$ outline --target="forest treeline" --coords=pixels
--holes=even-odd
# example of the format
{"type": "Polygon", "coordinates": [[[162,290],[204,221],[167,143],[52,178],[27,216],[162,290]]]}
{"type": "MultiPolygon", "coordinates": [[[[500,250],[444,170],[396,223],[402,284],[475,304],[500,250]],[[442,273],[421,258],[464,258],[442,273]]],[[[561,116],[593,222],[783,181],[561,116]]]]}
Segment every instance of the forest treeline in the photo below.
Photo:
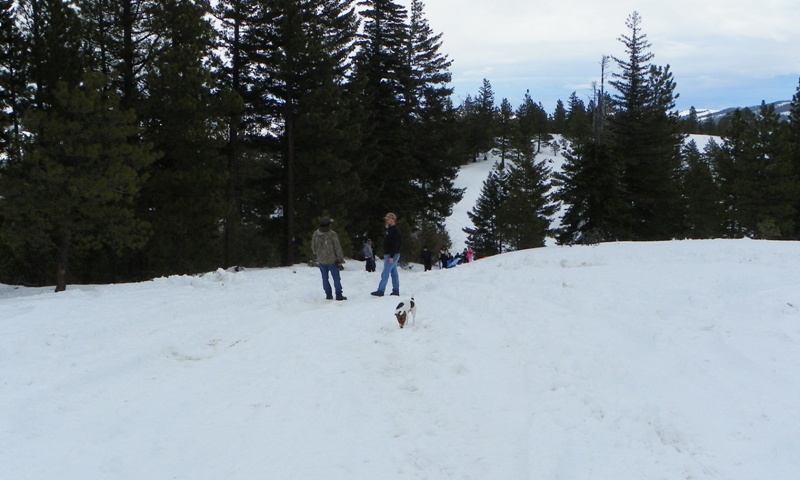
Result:
{"type": "Polygon", "coordinates": [[[679,119],[674,110],[675,84],[668,67],[655,66],[637,13],[628,18],[629,33],[621,38],[626,55],[603,60],[599,89],[586,104],[574,94],[550,114],[526,92],[517,109],[505,98],[497,105],[489,80],[459,104],[453,105],[449,57],[441,51],[442,37],[430,29],[421,0],[412,0],[409,10],[390,0],[195,0],[0,0],[0,283],[33,285],[118,282],[239,265],[256,266],[288,265],[308,259],[310,235],[321,216],[331,216],[345,248],[352,251],[365,237],[381,238],[383,214],[395,211],[407,238],[405,258],[412,258],[423,243],[434,249],[449,242],[442,224],[462,195],[453,182],[460,166],[494,150],[503,162],[489,178],[471,216],[470,242],[481,255],[541,245],[549,234],[561,243],[712,237],[797,238],[799,234],[800,98],[796,94],[788,123],[765,104],[759,112],[736,111],[712,133],[708,124],[679,119]],[[565,170],[554,174],[535,155],[552,132],[564,135],[565,170]],[[687,131],[722,135],[702,152],[682,142],[687,131]],[[560,229],[552,230],[552,218],[560,205],[566,213],[560,229]],[[617,70],[609,75],[607,93],[605,66],[612,60],[617,70]]]}

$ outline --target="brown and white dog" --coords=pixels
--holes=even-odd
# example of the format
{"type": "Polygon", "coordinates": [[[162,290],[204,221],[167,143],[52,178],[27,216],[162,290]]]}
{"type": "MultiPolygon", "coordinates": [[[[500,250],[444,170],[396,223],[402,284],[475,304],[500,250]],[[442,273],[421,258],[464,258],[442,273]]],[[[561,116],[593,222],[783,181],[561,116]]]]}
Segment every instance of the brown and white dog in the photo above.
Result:
{"type": "Polygon", "coordinates": [[[416,308],[414,299],[413,297],[408,300],[399,303],[396,308],[395,315],[399,324],[401,329],[403,328],[408,318],[409,312],[412,317],[412,323],[415,323],[416,312],[416,308]]]}

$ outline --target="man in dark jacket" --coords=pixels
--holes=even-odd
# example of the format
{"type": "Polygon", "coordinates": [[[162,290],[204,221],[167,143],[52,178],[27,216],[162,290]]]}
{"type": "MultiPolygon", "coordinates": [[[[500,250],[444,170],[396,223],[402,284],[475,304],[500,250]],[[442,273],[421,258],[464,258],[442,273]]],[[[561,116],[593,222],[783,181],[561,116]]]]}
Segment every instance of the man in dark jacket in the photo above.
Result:
{"type": "Polygon", "coordinates": [[[342,287],[340,277],[340,268],[344,264],[343,252],[337,234],[330,227],[332,220],[326,217],[321,220],[319,229],[313,234],[311,246],[321,272],[323,288],[326,294],[326,298],[330,300],[334,298],[333,293],[329,280],[329,274],[333,278],[336,297],[338,301],[346,300],[342,293],[342,287]]]}
{"type": "Polygon", "coordinates": [[[400,256],[401,242],[401,234],[396,224],[396,215],[388,212],[384,218],[386,225],[386,232],[384,240],[383,249],[384,259],[380,282],[377,290],[371,293],[371,295],[381,297],[383,296],[389,279],[391,276],[392,284],[392,290],[391,295],[399,296],[399,277],[397,268],[400,256]]]}

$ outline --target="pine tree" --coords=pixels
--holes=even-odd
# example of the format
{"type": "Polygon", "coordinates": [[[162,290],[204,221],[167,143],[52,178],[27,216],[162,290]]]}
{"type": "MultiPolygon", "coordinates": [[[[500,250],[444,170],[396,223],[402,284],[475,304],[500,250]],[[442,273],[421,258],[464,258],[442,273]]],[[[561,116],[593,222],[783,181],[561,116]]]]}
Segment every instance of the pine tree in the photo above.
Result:
{"type": "Polygon", "coordinates": [[[28,52],[25,38],[19,28],[13,0],[2,0],[0,4],[0,157],[3,153],[9,158],[18,160],[21,156],[21,148],[22,134],[20,124],[20,115],[28,100],[28,92],[26,86],[28,52]]]}
{"type": "MultiPolygon", "coordinates": [[[[800,82],[799,80],[797,89],[792,99],[788,121],[788,132],[787,137],[789,144],[789,149],[790,161],[792,165],[792,175],[798,181],[800,181],[800,82]]],[[[796,197],[794,206],[796,214],[794,220],[795,228],[793,234],[793,238],[800,239],[800,192],[796,197]]]]}
{"type": "Polygon", "coordinates": [[[224,231],[223,264],[227,267],[243,264],[246,257],[244,222],[245,215],[244,202],[244,163],[248,155],[244,141],[247,131],[244,100],[246,93],[245,79],[247,62],[243,46],[243,39],[248,27],[247,18],[252,12],[253,4],[244,0],[226,0],[217,2],[213,12],[214,16],[218,23],[217,32],[217,43],[227,61],[219,60],[214,71],[216,83],[227,100],[226,119],[227,136],[224,152],[227,162],[227,182],[225,196],[228,207],[224,220],[224,231]]]}
{"type": "Polygon", "coordinates": [[[551,227],[553,216],[558,208],[558,204],[551,202],[549,192],[551,188],[550,180],[551,170],[547,165],[546,160],[537,161],[533,155],[527,155],[510,164],[507,182],[507,198],[500,206],[498,215],[501,237],[508,250],[516,250],[540,247],[544,247],[546,237],[552,233],[551,227]]]}
{"type": "Polygon", "coordinates": [[[478,94],[475,98],[476,106],[476,120],[477,135],[475,139],[475,151],[476,155],[483,152],[487,152],[494,148],[498,125],[498,112],[495,103],[494,91],[490,82],[488,79],[484,79],[478,94]]]}
{"type": "Polygon", "coordinates": [[[146,124],[145,138],[161,155],[148,171],[149,178],[143,188],[140,206],[142,217],[152,224],[155,232],[143,251],[140,276],[151,276],[178,273],[192,273],[216,268],[222,261],[222,244],[219,227],[227,208],[224,198],[225,176],[225,162],[221,152],[223,145],[223,111],[213,92],[213,83],[206,56],[213,45],[213,31],[208,19],[210,8],[207,2],[185,2],[170,0],[161,2],[158,10],[153,12],[153,29],[159,33],[152,60],[147,66],[143,76],[145,97],[141,112],[146,124]]]}
{"type": "Polygon", "coordinates": [[[102,73],[108,82],[108,88],[113,88],[121,95],[123,108],[132,108],[140,115],[145,72],[149,70],[161,35],[158,15],[162,7],[162,3],[155,0],[75,0],[74,4],[84,26],[84,49],[87,54],[87,65],[91,70],[102,73]]]}
{"type": "Polygon", "coordinates": [[[685,228],[685,235],[690,238],[701,239],[714,238],[722,234],[723,217],[724,213],[719,189],[714,180],[713,174],[709,160],[714,157],[713,151],[718,148],[712,139],[707,146],[705,155],[700,153],[693,139],[684,148],[682,153],[685,164],[682,181],[685,210],[684,220],[685,228]]]}
{"type": "Polygon", "coordinates": [[[732,237],[747,236],[755,238],[784,238],[796,229],[795,225],[798,184],[793,172],[787,137],[787,124],[782,123],[773,106],[763,104],[758,113],[754,114],[748,110],[737,109],[729,118],[727,130],[723,137],[723,144],[716,159],[716,167],[721,179],[721,185],[728,223],[727,230],[732,237]]]}
{"type": "Polygon", "coordinates": [[[697,112],[694,106],[691,106],[688,114],[685,118],[681,120],[682,128],[682,132],[688,134],[697,134],[702,133],[700,127],[697,112]]]}
{"type": "Polygon", "coordinates": [[[756,227],[760,238],[780,239],[791,238],[796,228],[795,220],[797,213],[796,207],[800,186],[798,179],[794,174],[791,156],[789,124],[782,121],[773,104],[767,105],[763,101],[755,122],[757,138],[757,160],[761,165],[762,190],[761,195],[761,206],[756,227]]]}
{"type": "Polygon", "coordinates": [[[550,127],[549,129],[551,133],[560,134],[564,134],[567,128],[567,111],[562,100],[557,100],[555,109],[550,122],[550,127]]]}
{"type": "Polygon", "coordinates": [[[506,251],[506,245],[504,241],[500,216],[502,206],[508,197],[508,173],[495,166],[483,184],[480,195],[473,210],[467,213],[474,227],[466,227],[462,230],[468,234],[467,244],[474,250],[476,257],[492,256],[506,251]]]}
{"type": "Polygon", "coordinates": [[[565,161],[561,172],[555,173],[554,184],[559,188],[557,197],[565,206],[561,229],[557,234],[558,244],[595,244],[600,242],[617,240],[619,229],[619,213],[624,207],[622,184],[622,173],[618,163],[612,158],[609,147],[605,144],[591,139],[585,139],[581,141],[573,141],[564,153],[565,161]]]}
{"type": "Polygon", "coordinates": [[[494,154],[500,156],[500,162],[499,167],[501,170],[505,168],[507,156],[512,155],[512,143],[516,128],[516,122],[513,117],[514,112],[509,101],[504,97],[497,114],[497,137],[495,143],[494,154]]]}
{"type": "Polygon", "coordinates": [[[3,222],[2,239],[16,255],[23,257],[34,251],[53,256],[54,276],[57,292],[66,289],[70,259],[73,253],[96,252],[108,247],[118,254],[140,247],[146,240],[149,232],[146,224],[135,216],[134,201],[141,185],[141,172],[155,157],[148,149],[131,146],[125,140],[138,130],[134,113],[120,109],[118,95],[103,88],[104,80],[100,74],[88,74],[79,88],[61,83],[49,91],[50,108],[43,110],[30,110],[22,117],[25,127],[35,133],[26,144],[23,159],[8,164],[0,179],[4,200],[1,205],[3,222]]]}
{"type": "Polygon", "coordinates": [[[28,65],[28,81],[33,91],[32,106],[39,109],[49,108],[55,101],[53,92],[63,84],[70,88],[77,86],[82,80],[86,65],[86,57],[83,53],[82,39],[85,32],[76,11],[67,3],[60,0],[22,0],[17,3],[21,20],[20,28],[29,52],[28,65]]]}
{"type": "Polygon", "coordinates": [[[522,103],[517,109],[515,113],[516,119],[514,133],[512,137],[512,147],[515,153],[517,159],[532,158],[534,154],[532,142],[536,134],[537,127],[536,122],[536,105],[532,99],[529,91],[526,91],[522,103]]]}
{"type": "Polygon", "coordinates": [[[585,103],[577,96],[576,92],[572,92],[569,98],[564,136],[571,141],[584,141],[588,139],[592,132],[591,113],[587,112],[585,103]]]}
{"type": "Polygon", "coordinates": [[[414,86],[413,111],[411,120],[410,153],[419,166],[419,174],[412,184],[418,203],[414,210],[422,217],[421,226],[434,225],[443,233],[444,220],[452,213],[452,206],[461,199],[463,190],[454,188],[454,181],[460,165],[461,155],[459,144],[457,117],[450,97],[453,91],[449,84],[451,77],[449,70],[452,62],[440,50],[442,43],[442,35],[433,33],[424,14],[424,3],[419,0],[412,0],[410,21],[409,54],[412,81],[414,86]]]}
{"type": "Polygon", "coordinates": [[[675,86],[669,67],[659,67],[649,63],[654,55],[647,50],[650,46],[641,30],[641,17],[635,12],[628,17],[626,24],[632,33],[620,37],[628,54],[627,59],[614,58],[621,70],[610,83],[618,92],[612,98],[613,114],[608,121],[614,149],[614,160],[621,165],[623,189],[626,195],[624,211],[619,212],[621,223],[615,233],[621,238],[636,240],[652,240],[669,239],[680,233],[681,204],[679,183],[681,134],[677,114],[674,110],[675,86]]]}
{"type": "Polygon", "coordinates": [[[358,3],[364,22],[363,30],[358,36],[353,78],[349,86],[352,95],[359,100],[363,145],[359,153],[360,161],[358,173],[366,194],[354,216],[362,222],[362,228],[372,238],[379,238],[381,226],[373,219],[380,218],[389,210],[404,218],[413,217],[417,212],[419,200],[410,187],[420,172],[419,159],[413,156],[410,146],[412,115],[416,102],[414,91],[420,84],[414,79],[409,57],[410,32],[406,8],[390,0],[363,0],[358,3]]]}
{"type": "Polygon", "coordinates": [[[358,144],[359,126],[353,124],[342,86],[349,68],[358,22],[350,0],[272,0],[259,3],[248,17],[243,46],[252,74],[246,80],[248,93],[244,99],[253,113],[250,119],[264,134],[257,140],[268,149],[273,176],[266,179],[280,195],[276,200],[279,215],[267,211],[269,222],[279,228],[282,264],[293,264],[299,252],[299,239],[305,239],[305,228],[325,209],[340,220],[340,231],[357,201],[362,199],[353,158],[358,144]]]}

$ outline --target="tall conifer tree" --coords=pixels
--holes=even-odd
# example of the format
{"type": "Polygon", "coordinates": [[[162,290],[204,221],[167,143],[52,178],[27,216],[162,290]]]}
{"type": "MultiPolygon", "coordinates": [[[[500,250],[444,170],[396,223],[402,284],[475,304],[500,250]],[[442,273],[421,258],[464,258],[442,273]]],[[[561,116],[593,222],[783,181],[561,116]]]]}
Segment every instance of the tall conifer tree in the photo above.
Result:
{"type": "Polygon", "coordinates": [[[680,232],[680,217],[681,205],[678,178],[680,166],[680,147],[682,143],[677,113],[674,109],[675,85],[668,67],[659,67],[650,63],[653,57],[649,50],[650,44],[642,30],[639,12],[633,12],[625,22],[631,34],[621,36],[620,40],[626,48],[627,58],[614,58],[620,70],[610,83],[618,92],[611,98],[613,114],[608,120],[613,148],[613,159],[621,166],[625,209],[619,213],[620,223],[615,230],[618,237],[634,240],[670,239],[680,232]]]}
{"type": "Polygon", "coordinates": [[[546,237],[551,234],[551,226],[558,204],[551,201],[549,192],[551,187],[550,179],[551,171],[545,160],[536,161],[535,155],[525,155],[516,161],[509,164],[508,181],[508,196],[502,204],[498,215],[500,222],[502,237],[509,250],[517,250],[544,246],[546,237]]]}
{"type": "MultiPolygon", "coordinates": [[[[682,179],[683,196],[685,203],[684,225],[686,237],[699,239],[712,238],[722,235],[723,213],[723,208],[718,186],[715,182],[709,159],[714,158],[699,151],[695,141],[691,140],[683,149],[682,153],[685,164],[682,179]]],[[[717,146],[712,140],[705,151],[712,152],[717,146]]]]}
{"type": "Polygon", "coordinates": [[[50,109],[28,111],[23,118],[26,127],[36,133],[27,144],[23,160],[9,165],[0,182],[0,189],[5,197],[2,204],[3,240],[17,255],[24,256],[33,251],[53,255],[53,275],[46,275],[46,279],[55,279],[57,292],[66,289],[68,281],[68,268],[74,253],[93,254],[108,247],[119,255],[144,244],[149,232],[146,224],[135,216],[134,201],[141,186],[140,172],[153,160],[154,155],[146,149],[130,145],[124,140],[138,129],[134,112],[121,110],[117,93],[103,89],[104,80],[100,74],[87,74],[81,86],[71,87],[62,82],[50,91],[50,109]]]}
{"type": "Polygon", "coordinates": [[[793,174],[788,145],[786,124],[782,123],[773,106],[763,104],[758,113],[754,114],[748,110],[737,109],[731,116],[716,163],[722,183],[722,190],[728,223],[727,228],[729,235],[736,237],[743,236],[758,238],[782,238],[793,235],[795,224],[798,181],[793,174]]]}
{"type": "Polygon", "coordinates": [[[453,184],[461,160],[456,112],[450,98],[453,90],[450,86],[451,75],[449,71],[452,62],[440,50],[442,43],[442,34],[434,34],[424,14],[424,3],[419,0],[412,0],[411,7],[409,45],[409,57],[413,88],[410,144],[412,157],[416,159],[419,169],[416,180],[411,183],[417,203],[415,212],[425,224],[433,223],[443,230],[444,219],[451,214],[453,205],[461,198],[462,190],[456,189],[453,184]]]}
{"type": "Polygon", "coordinates": [[[363,31],[359,34],[354,76],[350,86],[354,96],[360,99],[364,143],[361,151],[362,161],[359,174],[367,193],[359,212],[365,230],[374,238],[380,236],[379,227],[373,219],[380,218],[388,211],[393,211],[403,218],[408,218],[416,213],[418,202],[410,190],[410,186],[417,176],[420,165],[410,149],[411,115],[416,103],[414,92],[419,83],[414,81],[409,55],[410,33],[407,10],[392,0],[361,0],[359,4],[364,22],[363,31]]]}
{"type": "Polygon", "coordinates": [[[357,129],[350,122],[350,109],[344,96],[342,86],[349,69],[358,21],[350,0],[272,0],[259,3],[248,19],[249,25],[244,40],[244,48],[253,73],[247,81],[249,94],[245,99],[253,113],[251,118],[265,134],[260,138],[275,162],[275,183],[281,195],[278,201],[278,215],[270,214],[274,222],[280,222],[282,262],[289,265],[295,262],[299,244],[306,238],[306,231],[320,213],[326,211],[340,219],[340,230],[344,228],[350,204],[360,198],[359,187],[352,161],[353,153],[358,146],[357,129]]]}
{"type": "Polygon", "coordinates": [[[499,169],[496,164],[483,184],[480,195],[473,209],[467,213],[474,227],[466,227],[462,230],[468,234],[467,244],[473,249],[477,258],[503,253],[507,248],[507,244],[503,236],[502,214],[500,210],[508,197],[508,175],[507,171],[499,169]]]}
{"type": "Polygon", "coordinates": [[[224,200],[225,164],[220,152],[223,145],[223,115],[218,100],[213,94],[213,83],[207,59],[214,43],[213,31],[208,19],[210,7],[207,1],[187,2],[170,0],[160,2],[158,10],[153,12],[153,30],[159,33],[152,60],[146,67],[143,80],[146,97],[142,112],[146,127],[145,137],[161,155],[148,172],[150,176],[143,189],[141,214],[153,225],[154,233],[145,248],[141,274],[148,276],[203,271],[218,267],[222,260],[222,245],[219,226],[227,207],[224,200]]]}

